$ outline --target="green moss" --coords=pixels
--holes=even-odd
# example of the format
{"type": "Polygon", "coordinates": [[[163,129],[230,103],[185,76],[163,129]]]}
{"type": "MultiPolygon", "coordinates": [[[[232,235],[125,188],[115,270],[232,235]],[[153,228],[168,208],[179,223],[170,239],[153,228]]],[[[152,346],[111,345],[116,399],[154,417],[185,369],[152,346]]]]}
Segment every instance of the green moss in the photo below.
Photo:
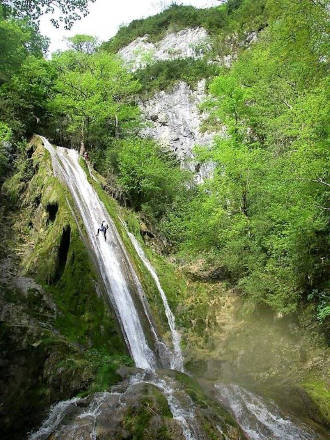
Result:
{"type": "Polygon", "coordinates": [[[124,428],[130,432],[130,438],[133,440],[143,440],[147,438],[152,438],[156,440],[169,440],[172,438],[169,434],[166,426],[164,423],[160,426],[153,426],[152,422],[152,418],[156,416],[161,417],[163,421],[167,418],[172,418],[172,415],[168,406],[166,399],[160,391],[156,387],[146,384],[143,389],[143,394],[142,398],[136,401],[134,405],[130,406],[125,416],[124,423],[124,428]]]}
{"type": "Polygon", "coordinates": [[[330,388],[325,382],[320,380],[315,379],[313,380],[309,380],[303,383],[302,386],[306,391],[312,400],[315,402],[324,418],[330,423],[330,388]]]}
{"type": "MultiPolygon", "coordinates": [[[[109,309],[103,298],[98,296],[95,289],[98,283],[98,276],[92,263],[87,249],[81,237],[81,231],[84,235],[84,228],[81,221],[78,226],[71,210],[75,206],[69,191],[53,175],[50,155],[43,147],[39,138],[35,137],[32,141],[34,152],[32,158],[33,166],[35,173],[25,189],[23,197],[21,213],[16,223],[16,228],[24,232],[27,238],[23,246],[23,256],[22,263],[25,273],[34,277],[54,299],[59,311],[55,324],[59,331],[71,341],[90,347],[94,347],[107,350],[111,353],[127,353],[116,319],[109,309]],[[61,259],[61,241],[66,230],[69,230],[67,255],[61,259]],[[54,220],[50,221],[47,208],[50,204],[56,204],[58,208],[54,220]]],[[[14,177],[9,187],[14,190],[14,181],[19,186],[18,180],[14,177]]]]}
{"type": "Polygon", "coordinates": [[[177,381],[184,385],[184,389],[196,404],[197,404],[202,408],[212,408],[219,417],[228,425],[237,426],[236,422],[234,420],[230,414],[219,405],[217,404],[207,396],[198,382],[191,377],[185,374],[179,372],[175,372],[175,377],[177,381]]]}
{"type": "MultiPolygon", "coordinates": [[[[7,241],[15,253],[18,247],[21,258],[21,264],[24,274],[34,278],[56,305],[56,312],[47,308],[47,301],[43,303],[43,294],[36,289],[31,289],[25,294],[16,289],[8,288],[3,291],[5,300],[17,306],[23,323],[29,322],[34,330],[29,343],[37,355],[40,372],[30,379],[28,370],[25,391],[44,389],[48,397],[36,405],[31,400],[31,406],[37,413],[42,406],[48,406],[54,399],[59,400],[71,397],[78,392],[102,391],[121,379],[115,372],[119,365],[131,365],[126,346],[116,319],[107,302],[106,296],[102,294],[102,286],[84,241],[84,228],[81,221],[77,224],[73,209],[75,205],[69,192],[53,175],[50,155],[41,144],[40,138],[34,137],[28,147],[33,153],[31,158],[26,157],[26,153],[22,152],[21,162],[27,161],[33,172],[28,181],[23,180],[25,174],[20,171],[27,168],[23,164],[16,174],[4,185],[4,190],[9,200],[16,199],[17,211],[10,213],[12,224],[9,230],[15,239],[7,241]],[[64,232],[70,230],[67,239],[67,252],[64,257],[60,255],[64,232]],[[57,207],[51,216],[48,208],[51,203],[57,207]]],[[[12,352],[23,349],[19,345],[25,341],[17,337],[14,343],[19,347],[12,352]]],[[[1,341],[6,340],[6,334],[1,334],[1,341]]],[[[8,333],[16,331],[10,328],[8,333]]]]}

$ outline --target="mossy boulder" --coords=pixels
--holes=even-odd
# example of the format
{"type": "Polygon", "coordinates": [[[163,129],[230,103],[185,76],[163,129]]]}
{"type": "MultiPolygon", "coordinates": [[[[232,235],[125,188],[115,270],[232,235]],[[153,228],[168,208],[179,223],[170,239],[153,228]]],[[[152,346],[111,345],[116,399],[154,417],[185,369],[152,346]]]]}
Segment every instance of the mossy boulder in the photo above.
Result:
{"type": "Polygon", "coordinates": [[[104,390],[121,379],[116,373],[118,366],[131,363],[119,326],[103,292],[103,287],[89,252],[83,226],[74,210],[74,204],[68,191],[53,175],[50,154],[44,149],[39,138],[35,136],[22,154],[18,161],[16,173],[3,184],[1,197],[3,202],[0,214],[0,223],[3,234],[0,249],[0,286],[1,324],[0,328],[1,372],[1,438],[13,440],[23,438],[30,429],[40,424],[45,412],[54,402],[80,394],[104,390]]]}

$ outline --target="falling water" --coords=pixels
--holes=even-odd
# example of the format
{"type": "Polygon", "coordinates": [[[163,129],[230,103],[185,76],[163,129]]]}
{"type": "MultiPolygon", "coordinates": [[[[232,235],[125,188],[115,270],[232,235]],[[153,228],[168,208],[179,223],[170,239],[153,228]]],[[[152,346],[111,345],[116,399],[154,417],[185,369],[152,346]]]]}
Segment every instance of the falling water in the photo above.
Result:
{"type": "Polygon", "coordinates": [[[62,421],[69,411],[73,409],[80,400],[79,398],[74,398],[69,400],[60,402],[52,406],[50,409],[48,417],[45,419],[40,428],[29,436],[29,440],[43,440],[47,439],[57,426],[59,426],[62,421]]]}
{"type": "MultiPolygon", "coordinates": [[[[129,259],[123,243],[112,220],[93,187],[89,183],[85,173],[79,163],[79,155],[77,151],[60,147],[54,148],[47,139],[42,138],[45,148],[51,153],[54,174],[67,185],[73,197],[86,229],[92,249],[95,255],[101,275],[110,299],[118,316],[128,346],[137,367],[154,372],[148,382],[162,389],[174,417],[181,425],[186,440],[196,440],[193,427],[194,411],[192,401],[188,410],[181,407],[179,402],[174,396],[174,389],[172,385],[163,379],[159,379],[155,371],[158,365],[165,366],[171,365],[173,369],[178,364],[179,370],[183,369],[182,355],[179,346],[180,339],[175,330],[174,316],[170,310],[164,293],[154,272],[166,309],[171,328],[174,332],[175,349],[178,353],[178,362],[171,359],[161,359],[170,352],[165,344],[160,340],[152,323],[148,305],[141,285],[129,259]],[[154,339],[154,344],[158,352],[158,357],[148,344],[142,326],[132,295],[132,289],[139,298],[154,339]],[[95,233],[103,219],[109,226],[106,241],[102,235],[97,237],[95,233]],[[163,345],[163,353],[159,351],[163,345]]],[[[39,430],[30,436],[30,440],[43,440],[45,431],[53,432],[61,422],[66,409],[76,403],[76,401],[61,402],[52,409],[48,418],[39,430]]]]}
{"type": "Polygon", "coordinates": [[[43,138],[44,145],[51,154],[55,174],[68,186],[82,218],[93,250],[97,259],[98,264],[107,292],[119,318],[128,346],[137,367],[147,369],[156,369],[157,361],[155,354],[148,344],[132,296],[132,289],[139,293],[134,281],[136,275],[132,271],[123,249],[124,247],[115,226],[106,209],[94,189],[88,181],[85,173],[79,163],[79,156],[77,151],[59,147],[55,149],[47,140],[43,138]],[[97,228],[104,219],[109,226],[106,242],[102,235],[96,236],[97,228]]]}
{"type": "Polygon", "coordinates": [[[160,283],[159,279],[155,270],[147,258],[142,248],[137,240],[134,235],[127,231],[129,237],[135,249],[145,266],[148,270],[154,280],[162,299],[164,306],[165,312],[172,336],[172,341],[174,349],[174,352],[171,357],[171,368],[182,372],[184,371],[183,366],[183,359],[182,352],[180,346],[180,335],[176,329],[175,322],[175,318],[169,306],[166,295],[160,283]]]}
{"type": "MultiPolygon", "coordinates": [[[[163,356],[167,357],[169,350],[157,335],[149,311],[149,307],[140,282],[133,268],[117,230],[105,207],[88,181],[85,173],[79,164],[79,156],[76,151],[63,148],[53,148],[46,139],[42,138],[45,146],[51,154],[54,172],[69,188],[85,226],[107,292],[117,314],[127,344],[137,367],[144,368],[145,372],[131,378],[131,385],[138,383],[148,383],[158,387],[163,392],[173,416],[180,424],[186,440],[195,440],[206,437],[201,435],[195,421],[195,412],[193,403],[183,390],[178,388],[176,382],[169,377],[160,377],[156,370],[158,366],[170,365],[175,369],[183,371],[182,354],[180,348],[180,337],[175,328],[175,319],[168,305],[167,300],[156,273],[134,236],[129,236],[137,252],[154,279],[164,304],[165,311],[172,334],[174,352],[166,361],[160,354],[160,346],[164,346],[163,356]],[[135,303],[136,299],[141,303],[145,318],[148,323],[153,342],[152,349],[146,339],[135,303]],[[103,236],[97,237],[95,233],[103,219],[109,226],[106,242],[103,236]]],[[[216,384],[218,401],[230,409],[250,440],[314,440],[318,437],[306,429],[295,424],[288,418],[283,416],[275,405],[266,403],[259,397],[236,385],[216,384]]],[[[101,407],[104,401],[112,400],[113,405],[121,399],[118,393],[98,393],[93,396],[91,402],[85,411],[76,407],[80,405],[84,406],[83,399],[73,399],[59,403],[53,406],[47,418],[37,432],[30,434],[29,440],[45,440],[55,431],[55,438],[62,439],[67,438],[68,429],[76,430],[78,437],[70,438],[80,438],[79,430],[82,425],[62,426],[65,416],[76,411],[80,412],[79,418],[88,423],[91,439],[95,440],[96,436],[95,428],[97,419],[102,413],[101,407]]]]}
{"type": "Polygon", "coordinates": [[[275,404],[268,402],[266,403],[262,398],[247,390],[235,384],[226,385],[224,384],[216,384],[217,396],[219,401],[230,409],[239,424],[250,440],[315,440],[318,438],[315,433],[311,432],[305,427],[300,427],[289,418],[282,415],[279,409],[275,404]]]}

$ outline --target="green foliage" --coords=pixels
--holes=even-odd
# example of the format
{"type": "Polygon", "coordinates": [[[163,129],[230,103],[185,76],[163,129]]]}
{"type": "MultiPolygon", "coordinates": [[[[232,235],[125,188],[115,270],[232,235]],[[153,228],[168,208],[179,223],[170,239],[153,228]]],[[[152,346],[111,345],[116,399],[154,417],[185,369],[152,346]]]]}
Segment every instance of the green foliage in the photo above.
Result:
{"type": "Polygon", "coordinates": [[[50,108],[57,117],[57,134],[71,137],[71,143],[76,144],[80,141],[81,144],[90,143],[94,140],[100,143],[99,133],[106,132],[108,136],[118,137],[124,132],[137,123],[139,114],[137,106],[132,103],[132,96],[139,88],[138,82],[133,79],[131,74],[124,68],[120,60],[116,57],[102,52],[98,52],[91,55],[85,52],[71,50],[58,54],[54,60],[54,64],[58,72],[58,77],[56,82],[54,98],[50,101],[50,108]]]}
{"type": "MultiPolygon", "coordinates": [[[[200,160],[211,160],[216,164],[215,177],[198,188],[197,196],[187,205],[172,213],[163,228],[173,235],[180,233],[181,249],[186,253],[202,254],[219,266],[229,271],[232,280],[242,292],[256,303],[264,302],[278,311],[289,313],[295,310],[299,301],[306,300],[308,293],[315,288],[319,292],[324,291],[327,277],[326,266],[329,226],[327,217],[328,175],[329,107],[327,94],[328,82],[326,77],[324,33],[327,25],[326,11],[322,4],[308,1],[268,0],[267,15],[271,17],[269,27],[260,35],[258,43],[241,55],[232,68],[223,70],[220,76],[213,81],[210,88],[213,98],[204,106],[211,111],[213,118],[226,126],[226,135],[216,139],[211,150],[198,150],[200,160]]],[[[328,314],[328,308],[320,294],[315,296],[320,320],[328,314]]]]}
{"type": "MultiPolygon", "coordinates": [[[[129,366],[133,366],[134,364],[131,358],[125,355],[115,354],[110,354],[104,351],[100,351],[94,348],[87,350],[84,354],[85,361],[95,373],[95,378],[87,390],[80,394],[82,396],[97,392],[101,392],[107,390],[121,379],[119,375],[116,372],[119,367],[124,365],[129,366]]],[[[71,365],[71,369],[76,368],[76,363],[74,359],[71,365]]],[[[69,361],[67,360],[63,362],[63,367],[69,361]]]]}
{"type": "Polygon", "coordinates": [[[320,291],[316,289],[313,289],[311,293],[308,295],[307,300],[310,301],[315,301],[318,303],[317,308],[317,318],[321,323],[325,323],[328,318],[330,315],[330,297],[329,290],[326,290],[320,291]]]}
{"type": "Polygon", "coordinates": [[[76,35],[67,39],[68,43],[69,49],[79,52],[90,54],[94,53],[97,47],[98,43],[97,38],[93,36],[82,34],[76,34],[76,35]]]}
{"type": "Polygon", "coordinates": [[[178,81],[184,81],[192,87],[195,87],[200,80],[212,78],[219,73],[219,69],[217,65],[208,63],[205,59],[200,59],[186,58],[182,59],[159,61],[150,65],[143,69],[140,69],[135,72],[135,76],[141,85],[143,93],[150,94],[160,90],[165,90],[176,83],[178,81]]]}
{"type": "Polygon", "coordinates": [[[0,100],[1,106],[0,115],[3,120],[10,126],[17,137],[27,134],[31,134],[35,130],[40,129],[40,125],[46,125],[49,114],[46,109],[46,104],[51,95],[56,73],[52,64],[42,58],[38,58],[34,56],[29,56],[24,62],[17,73],[13,74],[10,79],[0,88],[0,100]]]}
{"type": "Polygon", "coordinates": [[[180,170],[175,160],[168,154],[164,153],[161,149],[154,141],[148,140],[133,139],[124,141],[118,153],[118,181],[126,193],[131,205],[138,210],[142,210],[147,214],[159,219],[175,202],[177,198],[185,192],[185,186],[189,175],[180,170]]]}
{"type": "Polygon", "coordinates": [[[0,72],[0,85],[4,82],[9,80],[13,74],[17,72],[24,61],[29,55],[34,55],[40,57],[47,48],[48,40],[41,36],[37,30],[26,20],[18,20],[10,17],[6,18],[0,6],[0,51],[1,55],[0,72]]]}
{"type": "Polygon", "coordinates": [[[87,9],[89,1],[93,2],[96,0],[31,0],[27,2],[20,0],[2,0],[2,5],[4,5],[5,11],[19,17],[28,17],[33,20],[38,20],[41,15],[49,13],[53,14],[56,11],[59,17],[50,19],[54,25],[58,28],[60,23],[64,23],[66,29],[70,29],[75,21],[88,14],[88,9],[87,9]]]}
{"type": "Polygon", "coordinates": [[[264,27],[267,21],[267,13],[266,6],[267,0],[234,0],[232,1],[228,1],[227,5],[229,17],[227,28],[231,30],[231,32],[236,32],[240,35],[245,35],[249,32],[259,30],[264,27]]]}
{"type": "Polygon", "coordinates": [[[0,72],[0,119],[9,126],[13,133],[13,141],[19,140],[20,136],[33,131],[39,120],[43,118],[45,107],[45,99],[49,92],[50,80],[45,86],[45,72],[51,70],[47,62],[41,58],[49,43],[27,19],[15,19],[11,16],[4,13],[4,7],[0,6],[0,51],[1,55],[0,72]]]}
{"type": "Polygon", "coordinates": [[[210,32],[214,33],[218,32],[225,23],[227,14],[225,9],[221,8],[198,9],[191,6],[182,6],[174,4],[164,11],[156,15],[143,19],[133,21],[127,26],[121,27],[116,35],[108,42],[103,44],[103,48],[111,53],[115,53],[135,39],[148,34],[150,41],[157,41],[163,38],[168,31],[178,31],[188,27],[196,28],[202,26],[210,32]]]}
{"type": "Polygon", "coordinates": [[[4,123],[0,121],[0,180],[3,175],[8,165],[9,157],[9,143],[11,139],[12,135],[12,132],[10,128],[4,123]]]}

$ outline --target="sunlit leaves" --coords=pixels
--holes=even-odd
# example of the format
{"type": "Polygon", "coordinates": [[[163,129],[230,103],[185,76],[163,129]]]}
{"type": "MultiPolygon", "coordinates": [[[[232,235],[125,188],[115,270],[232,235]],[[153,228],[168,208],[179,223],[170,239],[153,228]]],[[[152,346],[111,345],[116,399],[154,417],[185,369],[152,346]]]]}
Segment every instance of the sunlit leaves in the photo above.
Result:
{"type": "Polygon", "coordinates": [[[66,29],[70,29],[75,20],[79,20],[82,16],[86,16],[88,13],[88,3],[96,1],[94,0],[32,0],[28,1],[24,0],[2,0],[2,4],[15,16],[20,17],[27,17],[32,20],[38,20],[42,14],[56,14],[51,20],[56,27],[59,27],[60,23],[63,23],[66,29]]]}

